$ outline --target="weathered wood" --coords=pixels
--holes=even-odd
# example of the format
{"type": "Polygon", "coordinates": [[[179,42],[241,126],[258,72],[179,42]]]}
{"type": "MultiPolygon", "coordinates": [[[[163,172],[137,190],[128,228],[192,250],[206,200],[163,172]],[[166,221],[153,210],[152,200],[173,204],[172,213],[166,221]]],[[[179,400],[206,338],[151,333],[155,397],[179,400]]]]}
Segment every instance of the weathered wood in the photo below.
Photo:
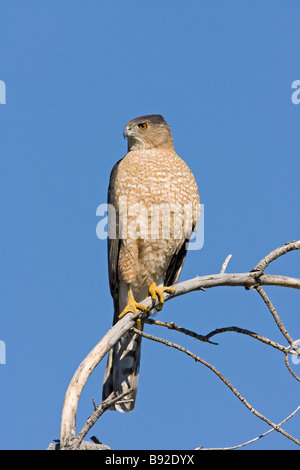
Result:
{"type": "MultiPolygon", "coordinates": [[[[137,314],[129,313],[112,327],[93,349],[82,362],[75,373],[70,383],[66,393],[62,411],[60,444],[62,449],[68,448],[68,442],[70,442],[75,438],[76,424],[76,417],[79,398],[86,382],[91,373],[114,344],[128,331],[134,326],[137,318],[146,314],[137,314]]],[[[300,249],[300,241],[296,241],[285,245],[273,251],[257,264],[255,268],[250,272],[244,273],[227,273],[223,272],[226,267],[223,262],[222,273],[204,276],[198,276],[193,279],[182,282],[174,286],[176,290],[173,294],[164,293],[164,298],[166,302],[171,298],[186,294],[193,291],[222,286],[242,286],[248,289],[260,285],[279,286],[300,289],[300,279],[277,275],[267,275],[262,272],[268,264],[280,256],[290,251],[300,249]]],[[[155,305],[149,297],[141,303],[151,308],[155,308],[155,305]]]]}
{"type": "Polygon", "coordinates": [[[110,349],[135,323],[134,319],[136,315],[129,313],[109,330],[105,336],[101,340],[86,357],[82,362],[76,371],[70,383],[66,393],[62,411],[61,428],[61,439],[60,437],[61,448],[64,448],[68,441],[75,437],[76,421],[76,417],[78,402],[83,388],[88,378],[97,365],[110,349]]]}

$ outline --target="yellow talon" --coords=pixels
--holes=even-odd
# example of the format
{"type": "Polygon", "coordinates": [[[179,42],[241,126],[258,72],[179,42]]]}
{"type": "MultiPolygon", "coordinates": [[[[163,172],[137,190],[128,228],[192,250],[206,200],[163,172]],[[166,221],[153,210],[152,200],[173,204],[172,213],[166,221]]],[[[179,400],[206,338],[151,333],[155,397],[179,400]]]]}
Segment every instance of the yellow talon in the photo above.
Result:
{"type": "Polygon", "coordinates": [[[158,287],[154,281],[149,287],[149,294],[154,302],[158,299],[159,303],[157,307],[156,307],[159,312],[162,309],[164,302],[163,292],[175,293],[176,289],[172,287],[158,287]]]}
{"type": "MultiPolygon", "coordinates": [[[[149,308],[142,304],[136,302],[133,295],[131,288],[129,288],[128,295],[128,301],[127,305],[124,309],[120,314],[118,318],[120,319],[124,317],[127,313],[131,312],[135,314],[137,314],[139,310],[143,311],[144,312],[149,312],[149,308]]],[[[138,330],[139,329],[141,329],[141,319],[138,318],[136,321],[138,330]]]]}

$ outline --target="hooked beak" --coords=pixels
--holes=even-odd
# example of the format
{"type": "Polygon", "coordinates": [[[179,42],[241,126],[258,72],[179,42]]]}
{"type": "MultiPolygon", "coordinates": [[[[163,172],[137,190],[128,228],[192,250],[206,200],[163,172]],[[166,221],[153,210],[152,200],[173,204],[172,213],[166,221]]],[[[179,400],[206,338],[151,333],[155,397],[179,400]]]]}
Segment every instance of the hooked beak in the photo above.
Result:
{"type": "Polygon", "coordinates": [[[123,133],[124,140],[127,137],[131,136],[132,134],[130,126],[126,126],[123,133]]]}

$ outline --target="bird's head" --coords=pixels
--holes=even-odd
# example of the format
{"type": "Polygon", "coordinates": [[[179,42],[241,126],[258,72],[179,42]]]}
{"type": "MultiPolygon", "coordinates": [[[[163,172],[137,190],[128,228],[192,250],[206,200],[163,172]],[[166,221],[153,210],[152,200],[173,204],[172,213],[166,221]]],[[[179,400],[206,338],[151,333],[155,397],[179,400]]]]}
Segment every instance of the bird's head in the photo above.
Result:
{"type": "Polygon", "coordinates": [[[128,138],[128,151],[133,150],[150,148],[163,146],[165,145],[173,147],[173,140],[169,126],[161,115],[156,114],[154,115],[147,115],[130,120],[125,127],[123,135],[128,138]]]}

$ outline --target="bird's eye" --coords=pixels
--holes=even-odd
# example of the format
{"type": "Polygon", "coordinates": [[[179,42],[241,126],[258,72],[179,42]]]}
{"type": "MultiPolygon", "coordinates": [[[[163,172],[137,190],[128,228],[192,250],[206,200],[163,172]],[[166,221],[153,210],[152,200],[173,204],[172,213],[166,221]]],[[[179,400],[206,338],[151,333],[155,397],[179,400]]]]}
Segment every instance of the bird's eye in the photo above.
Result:
{"type": "Polygon", "coordinates": [[[143,130],[147,128],[147,124],[145,123],[141,123],[137,125],[139,126],[138,127],[143,130]]]}

